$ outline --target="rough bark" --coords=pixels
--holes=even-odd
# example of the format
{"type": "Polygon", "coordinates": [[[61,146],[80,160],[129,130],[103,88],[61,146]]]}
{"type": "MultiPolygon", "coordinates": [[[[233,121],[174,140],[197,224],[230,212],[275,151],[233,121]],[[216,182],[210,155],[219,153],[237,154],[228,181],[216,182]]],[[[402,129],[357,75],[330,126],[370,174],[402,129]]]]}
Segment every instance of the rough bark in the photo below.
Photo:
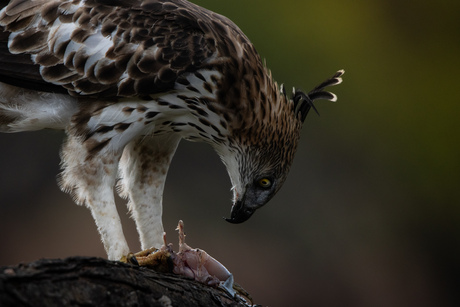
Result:
{"type": "Polygon", "coordinates": [[[99,258],[77,257],[51,260],[47,259],[39,260],[31,263],[0,267],[0,306],[4,307],[11,306],[186,306],[251,306],[246,301],[240,298],[233,298],[223,290],[210,287],[189,279],[170,274],[159,273],[147,268],[135,266],[118,262],[114,262],[99,258]]]}

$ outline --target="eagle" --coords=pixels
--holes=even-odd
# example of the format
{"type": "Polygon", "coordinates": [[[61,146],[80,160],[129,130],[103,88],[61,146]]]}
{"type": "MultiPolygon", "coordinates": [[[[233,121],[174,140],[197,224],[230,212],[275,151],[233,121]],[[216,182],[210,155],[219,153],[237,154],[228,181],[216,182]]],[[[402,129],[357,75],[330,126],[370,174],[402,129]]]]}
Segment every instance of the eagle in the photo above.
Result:
{"type": "Polygon", "coordinates": [[[271,73],[245,34],[228,18],[184,0],[11,0],[0,3],[0,131],[7,133],[45,129],[64,129],[67,136],[61,151],[61,173],[58,178],[60,189],[71,194],[77,204],[86,205],[91,211],[109,259],[118,261],[130,253],[114,201],[115,190],[126,199],[140,237],[142,250],[163,244],[162,199],[167,172],[176,149],[181,139],[207,143],[217,152],[226,167],[231,181],[233,198],[230,218],[225,219],[231,223],[243,223],[278,192],[287,177],[297,147],[303,122],[317,99],[336,101],[336,96],[324,89],[342,82],[343,69],[307,93],[294,89],[291,96],[274,81],[271,73]]]}

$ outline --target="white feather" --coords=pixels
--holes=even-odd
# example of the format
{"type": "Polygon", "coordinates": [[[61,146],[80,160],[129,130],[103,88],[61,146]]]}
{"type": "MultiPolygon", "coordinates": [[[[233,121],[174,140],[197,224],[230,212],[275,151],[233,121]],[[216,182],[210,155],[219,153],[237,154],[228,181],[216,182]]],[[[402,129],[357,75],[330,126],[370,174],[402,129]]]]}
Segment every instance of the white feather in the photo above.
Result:
{"type": "Polygon", "coordinates": [[[56,53],[62,44],[67,43],[70,39],[72,33],[76,28],[75,24],[73,23],[65,23],[63,24],[58,21],[60,20],[56,20],[55,24],[49,34],[49,39],[52,40],[52,38],[56,37],[55,41],[53,46],[49,47],[53,49],[52,51],[56,53]]]}
{"type": "Polygon", "coordinates": [[[96,64],[100,59],[104,58],[109,48],[113,46],[113,43],[111,39],[103,36],[99,31],[93,35],[89,36],[84,43],[86,47],[86,54],[90,55],[85,64],[84,70],[86,75],[88,73],[92,66],[96,64]]]}
{"type": "Polygon", "coordinates": [[[72,116],[77,110],[77,103],[76,99],[67,95],[32,91],[16,87],[2,83],[0,83],[0,113],[4,113],[18,119],[9,125],[10,132],[29,131],[38,130],[47,128],[52,129],[65,129],[72,116]]]}

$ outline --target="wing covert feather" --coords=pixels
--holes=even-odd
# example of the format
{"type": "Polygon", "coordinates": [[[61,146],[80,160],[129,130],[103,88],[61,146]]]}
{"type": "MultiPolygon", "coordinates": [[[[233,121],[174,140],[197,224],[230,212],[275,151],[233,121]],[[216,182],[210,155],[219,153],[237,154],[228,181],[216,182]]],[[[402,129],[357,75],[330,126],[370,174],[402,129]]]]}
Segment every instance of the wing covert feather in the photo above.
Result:
{"type": "Polygon", "coordinates": [[[186,72],[215,65],[213,61],[216,57],[218,50],[213,22],[228,23],[226,18],[198,7],[186,1],[174,0],[168,2],[155,0],[143,1],[114,1],[100,0],[76,1],[54,0],[50,1],[36,0],[13,0],[0,13],[0,30],[6,31],[0,35],[0,81],[25,87],[47,91],[60,91],[64,89],[73,95],[105,97],[143,95],[172,90],[177,79],[186,72]]]}

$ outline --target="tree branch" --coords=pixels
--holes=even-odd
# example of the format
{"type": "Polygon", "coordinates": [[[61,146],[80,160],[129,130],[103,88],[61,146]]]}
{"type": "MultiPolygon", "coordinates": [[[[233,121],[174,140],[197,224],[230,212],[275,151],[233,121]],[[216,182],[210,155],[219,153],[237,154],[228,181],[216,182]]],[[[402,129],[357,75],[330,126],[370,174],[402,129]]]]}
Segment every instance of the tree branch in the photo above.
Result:
{"type": "Polygon", "coordinates": [[[252,306],[241,298],[233,298],[223,290],[207,286],[197,282],[177,275],[160,273],[144,267],[135,266],[118,262],[114,262],[99,258],[81,257],[73,257],[65,259],[43,259],[31,263],[0,267],[0,306],[135,306],[252,306]]]}

